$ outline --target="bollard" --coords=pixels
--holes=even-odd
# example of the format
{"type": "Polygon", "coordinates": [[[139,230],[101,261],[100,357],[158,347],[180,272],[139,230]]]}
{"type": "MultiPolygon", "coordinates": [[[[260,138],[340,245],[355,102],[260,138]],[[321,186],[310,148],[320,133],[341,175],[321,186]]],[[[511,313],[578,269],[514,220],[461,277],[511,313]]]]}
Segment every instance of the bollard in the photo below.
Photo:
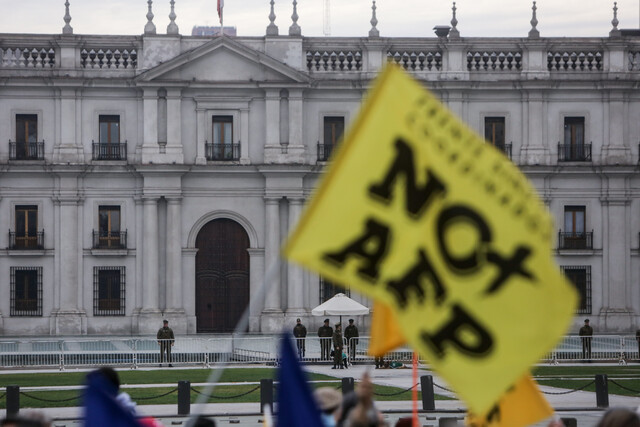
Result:
{"type": "Polygon", "coordinates": [[[17,415],[19,413],[20,405],[20,387],[16,385],[6,386],[6,415],[9,416],[17,415]]]}
{"type": "Polygon", "coordinates": [[[421,388],[422,394],[422,402],[423,410],[435,410],[435,397],[434,392],[433,377],[430,375],[425,375],[420,377],[421,388]]]}
{"type": "Polygon", "coordinates": [[[263,413],[263,409],[265,405],[269,405],[272,414],[273,412],[273,379],[260,379],[260,413],[263,413]]]}
{"type": "Polygon", "coordinates": [[[190,415],[190,381],[178,381],[178,415],[190,415]]]}
{"type": "Polygon", "coordinates": [[[562,417],[561,420],[565,427],[577,427],[577,419],[575,418],[566,418],[562,417]]]}
{"type": "Polygon", "coordinates": [[[606,374],[599,374],[595,376],[596,396],[596,402],[598,408],[609,408],[608,385],[608,379],[606,374]]]}
{"type": "Polygon", "coordinates": [[[342,379],[342,390],[343,396],[348,393],[353,392],[354,388],[354,379],[351,377],[345,377],[343,378],[342,379]]]}
{"type": "Polygon", "coordinates": [[[439,419],[438,426],[441,427],[454,427],[459,425],[458,422],[458,418],[454,417],[442,417],[440,418],[439,419]]]}

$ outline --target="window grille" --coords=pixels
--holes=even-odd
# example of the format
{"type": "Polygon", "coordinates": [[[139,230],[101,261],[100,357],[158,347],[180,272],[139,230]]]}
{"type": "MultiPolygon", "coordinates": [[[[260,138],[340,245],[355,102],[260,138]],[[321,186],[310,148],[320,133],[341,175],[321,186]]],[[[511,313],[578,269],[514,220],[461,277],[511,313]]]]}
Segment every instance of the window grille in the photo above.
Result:
{"type": "Polygon", "coordinates": [[[10,267],[10,316],[42,316],[42,267],[10,267]]]}
{"type": "Polygon", "coordinates": [[[562,266],[561,268],[566,276],[575,286],[580,296],[580,300],[576,314],[592,314],[592,303],[591,296],[592,292],[591,285],[591,266],[562,266]]]}
{"type": "Polygon", "coordinates": [[[321,304],[328,300],[334,296],[338,293],[343,293],[350,297],[350,290],[348,287],[344,287],[320,276],[319,289],[319,303],[321,304]]]}
{"type": "Polygon", "coordinates": [[[125,316],[125,302],[126,288],[125,283],[126,267],[122,266],[115,267],[94,267],[94,297],[93,312],[94,316],[125,316]]]}

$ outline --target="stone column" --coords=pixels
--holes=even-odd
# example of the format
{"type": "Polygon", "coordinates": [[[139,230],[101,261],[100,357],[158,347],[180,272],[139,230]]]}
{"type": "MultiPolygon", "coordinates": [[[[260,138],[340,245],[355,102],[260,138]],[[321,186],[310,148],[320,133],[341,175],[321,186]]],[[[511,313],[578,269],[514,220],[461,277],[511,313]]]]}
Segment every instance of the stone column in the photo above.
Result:
{"type": "MultiPolygon", "coordinates": [[[[263,285],[265,268],[265,252],[264,248],[249,248],[248,251],[250,259],[250,295],[254,295],[259,291],[259,287],[263,285]]],[[[250,306],[249,332],[260,332],[261,324],[261,314],[264,307],[264,299],[263,299],[250,306]]]]}
{"type": "Polygon", "coordinates": [[[532,92],[523,97],[522,101],[527,103],[528,116],[523,118],[527,131],[527,144],[521,148],[521,161],[526,164],[531,165],[543,165],[547,164],[549,153],[548,147],[545,147],[544,141],[546,140],[545,135],[547,130],[546,121],[544,115],[545,111],[543,95],[539,92],[532,92]]]}
{"type": "Polygon", "coordinates": [[[169,197],[167,200],[167,221],[166,274],[166,287],[167,291],[165,316],[168,313],[175,315],[184,313],[183,305],[181,260],[182,258],[182,241],[181,230],[182,226],[181,211],[181,205],[182,199],[179,197],[169,197]]]}
{"type": "Polygon", "coordinates": [[[265,89],[265,131],[266,141],[264,149],[264,159],[265,163],[279,163],[283,159],[282,148],[280,144],[280,89],[265,89]]]}
{"type": "Polygon", "coordinates": [[[142,163],[148,163],[158,161],[157,157],[159,153],[157,126],[157,116],[158,102],[157,89],[153,88],[145,88],[143,95],[143,134],[142,157],[142,163]]]}
{"type": "Polygon", "coordinates": [[[287,157],[289,162],[299,164],[306,163],[305,154],[305,147],[303,141],[303,100],[302,89],[289,89],[289,100],[288,104],[289,108],[289,141],[287,157]]]}
{"type": "Polygon", "coordinates": [[[59,123],[65,124],[59,128],[59,140],[55,141],[53,157],[55,162],[68,163],[84,163],[82,144],[78,144],[76,132],[76,91],[73,89],[60,89],[60,102],[55,104],[59,109],[59,114],[56,114],[56,120],[59,116],[59,123]]]}
{"type": "MultiPolygon", "coordinates": [[[[632,301],[632,287],[629,263],[630,258],[631,236],[628,232],[630,222],[628,212],[630,200],[626,198],[614,197],[602,198],[603,210],[603,236],[602,247],[606,249],[603,253],[602,288],[604,293],[601,312],[604,316],[604,325],[600,326],[601,330],[614,331],[627,331],[632,329],[635,325],[633,312],[631,307],[632,301]]],[[[624,179],[619,178],[619,186],[624,186],[624,179]]],[[[592,291],[596,288],[592,281],[592,291]]],[[[609,177],[610,185],[613,179],[609,177]]]]}
{"type": "MultiPolygon", "coordinates": [[[[80,279],[78,274],[79,268],[79,232],[78,204],[80,200],[77,196],[60,197],[55,201],[59,212],[57,217],[59,234],[55,236],[57,241],[53,244],[56,248],[55,276],[57,280],[58,292],[58,304],[52,313],[52,333],[62,335],[74,335],[86,333],[86,314],[80,307],[79,294],[79,287],[80,279]]],[[[67,181],[67,178],[61,178],[61,181],[67,181]]],[[[71,178],[75,181],[75,177],[71,178]]]]}
{"type": "Polygon", "coordinates": [[[207,128],[206,123],[205,110],[202,108],[196,108],[196,117],[197,121],[196,126],[196,164],[201,165],[206,165],[205,146],[205,142],[213,142],[208,140],[209,136],[205,133],[207,128]]]}
{"type": "MultiPolygon", "coordinates": [[[[612,91],[604,102],[603,115],[603,125],[604,129],[603,136],[605,140],[602,143],[602,163],[609,165],[627,164],[632,163],[631,158],[630,147],[625,146],[625,125],[627,118],[625,113],[624,94],[620,91],[612,91]]],[[[594,151],[591,156],[595,156],[594,151]]]]}
{"type": "MultiPolygon", "coordinates": [[[[288,297],[287,318],[294,318],[306,314],[304,307],[304,298],[303,271],[301,267],[293,263],[288,263],[288,297]]],[[[292,199],[289,199],[289,219],[290,231],[296,227],[301,214],[303,203],[303,199],[292,199]]]]}
{"type": "Polygon", "coordinates": [[[280,198],[272,197],[265,197],[265,274],[269,271],[271,277],[265,277],[267,290],[266,292],[261,328],[262,332],[273,332],[280,329],[282,325],[281,293],[280,290],[280,273],[279,269],[272,266],[280,264],[279,250],[280,242],[280,229],[279,204],[280,198]]]}
{"type": "MultiPolygon", "coordinates": [[[[159,304],[159,296],[158,283],[159,279],[158,270],[158,213],[157,198],[148,196],[143,198],[144,208],[144,238],[142,250],[143,262],[143,295],[141,315],[146,315],[151,314],[158,318],[160,317],[159,304]]],[[[147,329],[141,324],[141,332],[147,329]]],[[[156,325],[152,325],[151,330],[157,329],[156,325]]]]}
{"type": "Polygon", "coordinates": [[[183,149],[181,135],[181,89],[169,89],[167,92],[167,140],[165,161],[168,163],[175,163],[180,164],[184,162],[183,155],[183,149]]]}
{"type": "Polygon", "coordinates": [[[249,108],[241,108],[240,111],[240,164],[250,164],[249,147],[249,108]]]}

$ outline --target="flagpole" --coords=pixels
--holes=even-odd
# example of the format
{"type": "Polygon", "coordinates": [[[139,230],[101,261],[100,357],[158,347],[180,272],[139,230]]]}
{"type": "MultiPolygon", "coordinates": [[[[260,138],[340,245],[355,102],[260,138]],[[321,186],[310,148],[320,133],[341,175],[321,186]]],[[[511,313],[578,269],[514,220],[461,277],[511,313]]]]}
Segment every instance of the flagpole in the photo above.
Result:
{"type": "Polygon", "coordinates": [[[412,401],[412,423],[413,427],[419,427],[418,408],[418,389],[417,391],[418,383],[418,354],[415,350],[413,353],[413,365],[412,369],[413,377],[412,401]]]}

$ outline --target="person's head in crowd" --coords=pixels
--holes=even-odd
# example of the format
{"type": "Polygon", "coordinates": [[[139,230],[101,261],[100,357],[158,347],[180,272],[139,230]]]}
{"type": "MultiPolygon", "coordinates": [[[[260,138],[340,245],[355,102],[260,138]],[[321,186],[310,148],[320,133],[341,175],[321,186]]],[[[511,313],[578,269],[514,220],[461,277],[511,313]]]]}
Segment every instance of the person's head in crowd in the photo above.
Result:
{"type": "Polygon", "coordinates": [[[331,387],[320,387],[314,390],[314,397],[322,414],[323,427],[332,427],[336,425],[336,413],[342,402],[342,396],[340,392],[331,387]]]}
{"type": "Polygon", "coordinates": [[[201,416],[198,416],[193,425],[193,427],[214,427],[217,425],[216,424],[215,420],[208,418],[204,416],[200,415],[201,416]]]}
{"type": "Polygon", "coordinates": [[[118,373],[112,367],[106,366],[104,366],[97,369],[97,371],[103,375],[107,380],[115,386],[117,392],[119,390],[120,386],[120,381],[118,373]]]}
{"type": "Polygon", "coordinates": [[[640,418],[636,412],[627,408],[613,408],[606,411],[598,423],[596,427],[640,427],[640,418]]]}
{"type": "Polygon", "coordinates": [[[43,413],[39,411],[29,410],[25,411],[21,411],[21,415],[14,415],[6,417],[4,420],[0,421],[0,426],[5,427],[51,427],[51,419],[43,413]]]}

